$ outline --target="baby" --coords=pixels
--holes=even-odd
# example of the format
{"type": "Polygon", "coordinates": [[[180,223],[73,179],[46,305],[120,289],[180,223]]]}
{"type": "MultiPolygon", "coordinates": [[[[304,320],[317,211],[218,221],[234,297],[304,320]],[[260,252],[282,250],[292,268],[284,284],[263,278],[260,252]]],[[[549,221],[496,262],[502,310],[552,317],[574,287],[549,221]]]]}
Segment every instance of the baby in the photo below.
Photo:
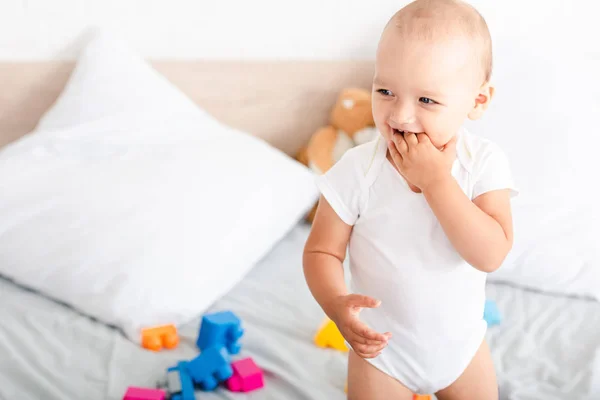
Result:
{"type": "Polygon", "coordinates": [[[411,400],[413,393],[436,394],[439,400],[493,400],[498,398],[498,388],[490,352],[484,338],[487,326],[483,318],[486,275],[499,267],[512,247],[513,233],[510,199],[516,194],[507,158],[495,144],[467,132],[462,126],[466,119],[477,120],[488,107],[494,91],[489,82],[492,67],[491,38],[485,21],[473,7],[457,0],[417,0],[395,14],[384,29],[378,46],[372,93],[373,114],[379,134],[377,139],[348,151],[317,183],[322,194],[304,254],[304,272],[310,290],[327,315],[335,322],[351,348],[348,365],[348,395],[353,400],[411,400]],[[346,288],[342,265],[348,250],[352,289],[346,288]]]}

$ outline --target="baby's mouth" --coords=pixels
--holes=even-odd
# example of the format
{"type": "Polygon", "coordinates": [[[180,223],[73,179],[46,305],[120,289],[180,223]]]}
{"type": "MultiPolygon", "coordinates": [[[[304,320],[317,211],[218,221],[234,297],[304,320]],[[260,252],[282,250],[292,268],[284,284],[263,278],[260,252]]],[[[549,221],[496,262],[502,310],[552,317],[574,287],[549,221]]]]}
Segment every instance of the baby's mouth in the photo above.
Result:
{"type": "Polygon", "coordinates": [[[398,134],[404,137],[405,134],[415,133],[416,134],[415,132],[405,131],[403,130],[393,129],[393,133],[396,134],[398,134]]]}

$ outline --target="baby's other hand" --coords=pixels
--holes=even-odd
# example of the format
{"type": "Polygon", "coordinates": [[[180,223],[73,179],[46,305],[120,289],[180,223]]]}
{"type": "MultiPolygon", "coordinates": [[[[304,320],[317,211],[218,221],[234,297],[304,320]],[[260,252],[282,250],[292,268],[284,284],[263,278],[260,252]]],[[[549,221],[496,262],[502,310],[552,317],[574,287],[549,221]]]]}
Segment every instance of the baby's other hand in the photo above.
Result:
{"type": "Polygon", "coordinates": [[[377,308],[381,302],[368,296],[356,294],[349,294],[351,295],[340,296],[335,299],[332,309],[333,311],[332,319],[336,324],[341,333],[356,354],[363,358],[373,358],[379,355],[386,346],[391,335],[389,332],[382,334],[375,331],[368,326],[359,319],[359,314],[362,308],[377,308]]]}

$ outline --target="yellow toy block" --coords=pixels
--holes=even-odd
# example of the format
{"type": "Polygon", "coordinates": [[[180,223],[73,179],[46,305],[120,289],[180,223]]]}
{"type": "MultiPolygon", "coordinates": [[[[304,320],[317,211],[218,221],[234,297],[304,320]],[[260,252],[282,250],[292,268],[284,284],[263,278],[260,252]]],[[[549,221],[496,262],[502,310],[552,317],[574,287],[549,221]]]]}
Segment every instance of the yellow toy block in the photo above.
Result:
{"type": "Polygon", "coordinates": [[[413,396],[413,400],[431,400],[431,395],[426,395],[414,394],[413,396]]]}
{"type": "Polygon", "coordinates": [[[326,319],[319,330],[315,336],[314,341],[317,346],[325,348],[329,347],[343,352],[347,352],[348,348],[345,343],[344,339],[334,322],[329,319],[326,319]]]}

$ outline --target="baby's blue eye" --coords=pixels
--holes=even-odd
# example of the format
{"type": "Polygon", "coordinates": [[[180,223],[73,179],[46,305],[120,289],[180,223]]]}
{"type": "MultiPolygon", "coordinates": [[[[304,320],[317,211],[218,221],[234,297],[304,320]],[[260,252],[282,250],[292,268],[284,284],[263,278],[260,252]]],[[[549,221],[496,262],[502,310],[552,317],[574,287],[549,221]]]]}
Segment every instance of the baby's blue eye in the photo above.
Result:
{"type": "Polygon", "coordinates": [[[437,103],[433,100],[429,98],[424,97],[420,97],[419,100],[421,103],[428,104],[434,104],[437,103]]]}
{"type": "Polygon", "coordinates": [[[378,89],[377,92],[385,96],[391,96],[392,94],[393,93],[389,90],[385,89],[378,89]]]}

